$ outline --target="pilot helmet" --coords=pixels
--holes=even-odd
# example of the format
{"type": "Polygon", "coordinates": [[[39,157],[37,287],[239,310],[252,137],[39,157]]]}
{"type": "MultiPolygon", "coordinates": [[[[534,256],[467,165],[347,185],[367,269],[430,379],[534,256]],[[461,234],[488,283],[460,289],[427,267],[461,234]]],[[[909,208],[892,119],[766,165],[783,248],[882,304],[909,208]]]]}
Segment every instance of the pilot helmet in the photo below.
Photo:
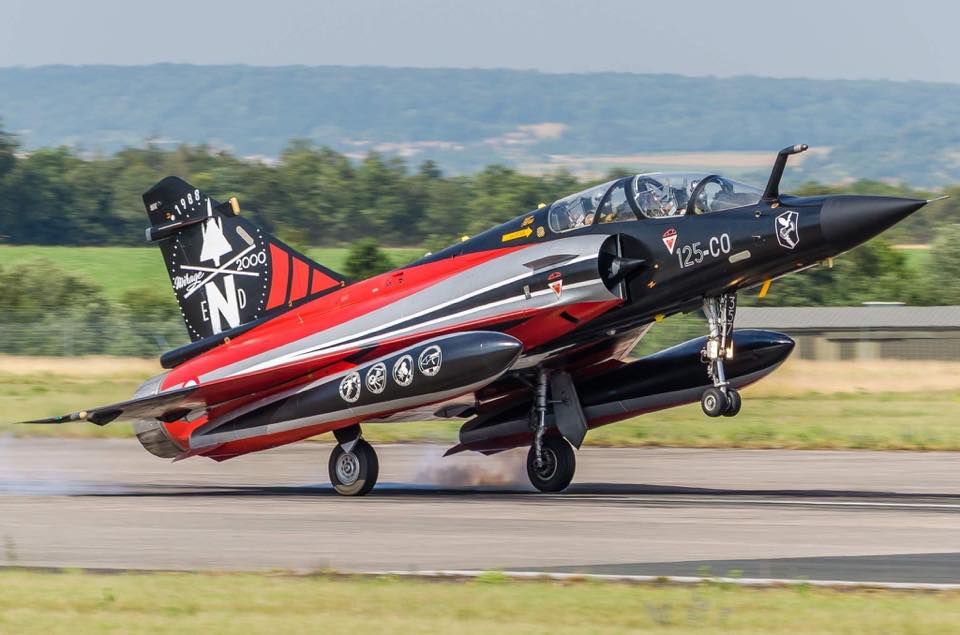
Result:
{"type": "Polygon", "coordinates": [[[660,209],[663,216],[671,216],[675,214],[678,208],[677,201],[668,185],[661,190],[661,194],[659,198],[660,209]]]}
{"type": "Polygon", "coordinates": [[[635,186],[637,203],[646,215],[653,217],[671,216],[677,211],[677,202],[669,185],[648,177],[641,180],[639,176],[635,186]]]}

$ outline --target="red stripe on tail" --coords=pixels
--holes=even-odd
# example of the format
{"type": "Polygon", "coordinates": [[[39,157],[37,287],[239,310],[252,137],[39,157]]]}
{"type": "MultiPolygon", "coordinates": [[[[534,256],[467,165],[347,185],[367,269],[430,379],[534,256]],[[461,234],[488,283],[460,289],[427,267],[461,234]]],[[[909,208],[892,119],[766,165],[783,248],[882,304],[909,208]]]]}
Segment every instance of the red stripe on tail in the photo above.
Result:
{"type": "Polygon", "coordinates": [[[272,276],[269,296],[268,298],[267,309],[271,309],[285,303],[289,273],[289,263],[290,257],[287,252],[281,249],[274,244],[270,244],[272,271],[272,276]]]}
{"type": "Polygon", "coordinates": [[[338,281],[325,274],[320,269],[313,269],[312,273],[310,293],[311,295],[330,288],[339,285],[338,281]]]}
{"type": "Polygon", "coordinates": [[[303,297],[307,294],[309,279],[310,269],[306,262],[293,257],[293,276],[291,286],[290,301],[296,301],[303,297]]]}

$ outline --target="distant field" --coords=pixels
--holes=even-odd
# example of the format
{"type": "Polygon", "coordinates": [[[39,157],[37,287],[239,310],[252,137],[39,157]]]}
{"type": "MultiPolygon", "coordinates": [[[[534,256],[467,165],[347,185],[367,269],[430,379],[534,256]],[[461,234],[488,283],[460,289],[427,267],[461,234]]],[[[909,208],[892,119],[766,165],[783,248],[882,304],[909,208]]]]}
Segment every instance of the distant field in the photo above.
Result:
{"type": "MultiPolygon", "coordinates": [[[[522,163],[518,166],[522,172],[537,174],[548,174],[560,169],[567,170],[582,178],[597,179],[604,177],[611,169],[631,167],[638,171],[681,171],[708,172],[721,171],[728,176],[752,179],[758,185],[762,185],[770,169],[774,154],[768,150],[758,151],[709,151],[687,152],[659,152],[635,154],[619,154],[586,156],[566,154],[552,154],[542,162],[522,163]]],[[[805,160],[818,156],[825,156],[830,153],[831,147],[817,147],[793,160],[792,167],[802,165],[805,160]]]]}
{"type": "Polygon", "coordinates": [[[918,245],[896,245],[895,248],[899,250],[906,256],[907,264],[913,271],[920,271],[924,267],[930,256],[930,245],[920,244],[918,245]]]}
{"type": "MultiPolygon", "coordinates": [[[[126,290],[146,287],[166,289],[170,286],[160,251],[152,247],[114,247],[10,246],[0,246],[0,267],[7,267],[41,259],[46,259],[101,286],[109,299],[117,299],[126,290]]],[[[335,270],[343,270],[348,248],[311,248],[307,252],[310,257],[335,270]]],[[[394,264],[401,265],[421,257],[426,251],[421,248],[385,248],[394,264]]],[[[918,271],[929,257],[929,248],[912,246],[901,246],[912,268],[918,271]]]]}
{"type": "MultiPolygon", "coordinates": [[[[653,413],[594,430],[587,436],[587,444],[614,446],[665,446],[688,447],[923,449],[960,450],[960,364],[908,362],[867,363],[791,361],[767,379],[744,391],[744,410],[735,418],[708,419],[696,404],[653,413]]],[[[93,437],[130,437],[130,425],[119,423],[101,427],[83,424],[16,426],[11,421],[51,416],[128,399],[142,380],[162,370],[153,361],[136,359],[86,358],[0,358],[0,434],[93,437]]],[[[460,422],[369,424],[364,433],[372,442],[455,441],[460,422]]]]}
{"type": "MultiPolygon", "coordinates": [[[[7,267],[41,259],[46,259],[56,263],[59,267],[84,277],[103,287],[108,298],[116,300],[125,290],[147,287],[166,289],[170,286],[160,250],[154,247],[92,247],[0,246],[0,266],[7,267]]],[[[308,250],[308,256],[335,270],[342,270],[348,252],[347,248],[313,248],[308,250]]],[[[400,265],[424,255],[424,250],[419,248],[392,248],[385,250],[395,264],[400,265]]]]}
{"type": "Polygon", "coordinates": [[[378,633],[617,633],[634,632],[675,633],[954,633],[960,616],[960,595],[956,592],[924,593],[904,591],[836,590],[809,588],[752,589],[721,583],[706,583],[690,587],[589,582],[511,581],[493,571],[469,582],[435,582],[389,578],[231,574],[95,574],[78,572],[48,573],[9,570],[0,572],[0,631],[19,634],[86,633],[378,633]]]}

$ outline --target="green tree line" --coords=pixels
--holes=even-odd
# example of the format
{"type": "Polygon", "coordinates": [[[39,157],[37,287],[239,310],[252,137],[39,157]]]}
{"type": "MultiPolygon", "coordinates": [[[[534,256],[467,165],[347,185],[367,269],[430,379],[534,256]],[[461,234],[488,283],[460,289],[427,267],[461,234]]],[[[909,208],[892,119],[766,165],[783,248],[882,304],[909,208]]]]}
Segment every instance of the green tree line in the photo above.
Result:
{"type": "MultiPolygon", "coordinates": [[[[60,147],[19,154],[15,137],[0,132],[0,242],[15,244],[73,245],[140,245],[146,220],[140,194],[165,175],[177,174],[222,200],[235,194],[254,221],[297,246],[353,245],[346,273],[360,279],[392,266],[377,246],[421,246],[431,251],[591,184],[564,172],[534,177],[497,164],[469,176],[447,176],[430,160],[411,168],[403,160],[370,154],[358,159],[301,141],[291,142],[276,164],[245,160],[201,146],[164,150],[154,147],[127,149],[108,156],[86,157],[60,147]]],[[[153,354],[185,342],[185,334],[172,293],[166,289],[134,289],[112,302],[95,283],[50,264],[0,262],[0,352],[36,354],[153,354]]],[[[955,187],[953,199],[933,205],[885,235],[837,259],[832,267],[822,266],[776,281],[765,305],[845,305],[871,301],[894,301],[912,304],[960,304],[960,226],[956,225],[960,187],[955,187]],[[931,243],[921,259],[911,259],[894,243],[931,243]]],[[[846,192],[928,197],[931,193],[874,182],[856,182],[841,186],[804,185],[795,194],[846,192]]],[[[745,303],[757,303],[756,297],[745,293],[745,303]]],[[[610,178],[627,172],[611,171],[610,178]]]]}
{"type": "MultiPolygon", "coordinates": [[[[545,175],[529,175],[501,165],[491,165],[470,176],[446,176],[437,164],[429,160],[412,167],[399,158],[370,153],[358,159],[302,141],[291,142],[275,163],[246,160],[202,146],[182,146],[170,151],[151,146],[127,149],[108,156],[83,157],[66,148],[44,149],[25,154],[18,153],[16,139],[0,130],[0,240],[13,244],[72,245],[141,245],[146,220],[140,195],[154,183],[168,174],[178,175],[221,200],[238,195],[243,208],[259,224],[293,244],[319,246],[345,245],[364,238],[375,238],[381,245],[438,247],[477,232],[592,184],[563,171],[545,175]]],[[[947,189],[955,197],[914,216],[886,236],[895,242],[924,243],[935,238],[938,225],[960,218],[960,186],[947,189]]],[[[837,188],[808,183],[796,193],[861,192],[929,197],[931,193],[862,180],[837,188]]],[[[614,169],[602,181],[628,172],[614,169]]]]}
{"type": "Polygon", "coordinates": [[[328,246],[348,244],[363,238],[374,238],[384,245],[407,246],[452,242],[462,234],[476,232],[573,191],[583,184],[566,172],[543,177],[525,175],[501,166],[491,166],[472,176],[444,176],[436,164],[428,160],[411,170],[402,160],[371,153],[356,161],[332,150],[301,142],[291,142],[276,164],[248,161],[204,147],[183,146],[169,152],[155,147],[127,149],[105,157],[81,157],[64,148],[38,150],[27,155],[17,153],[13,137],[0,133],[0,235],[9,244],[76,245],[141,245],[146,220],[140,195],[165,175],[178,175],[222,201],[235,194],[254,221],[287,241],[299,245],[328,246]]]}

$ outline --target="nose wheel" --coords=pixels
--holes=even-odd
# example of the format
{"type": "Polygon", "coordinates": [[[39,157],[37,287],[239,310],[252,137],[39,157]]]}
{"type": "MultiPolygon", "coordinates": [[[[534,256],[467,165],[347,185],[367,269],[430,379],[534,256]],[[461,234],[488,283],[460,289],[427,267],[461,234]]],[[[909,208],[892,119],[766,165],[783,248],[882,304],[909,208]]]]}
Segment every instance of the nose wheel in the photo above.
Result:
{"type": "Polygon", "coordinates": [[[728,402],[726,410],[723,412],[723,416],[731,417],[735,416],[741,411],[742,401],[739,391],[731,387],[728,387],[727,392],[727,396],[728,402]]]}
{"type": "Polygon", "coordinates": [[[714,387],[709,388],[705,390],[701,398],[701,404],[703,411],[707,416],[714,417],[725,416],[729,417],[736,416],[740,411],[742,404],[742,400],[739,392],[734,388],[727,386],[725,390],[714,387]]]}
{"type": "Polygon", "coordinates": [[[739,392],[728,384],[725,373],[724,361],[733,358],[734,353],[732,333],[736,312],[737,299],[736,294],[731,293],[704,299],[703,309],[708,321],[709,333],[705,346],[701,353],[702,360],[707,364],[707,374],[714,385],[702,393],[701,404],[704,413],[709,417],[735,416],[740,412],[742,401],[739,392]]]}

